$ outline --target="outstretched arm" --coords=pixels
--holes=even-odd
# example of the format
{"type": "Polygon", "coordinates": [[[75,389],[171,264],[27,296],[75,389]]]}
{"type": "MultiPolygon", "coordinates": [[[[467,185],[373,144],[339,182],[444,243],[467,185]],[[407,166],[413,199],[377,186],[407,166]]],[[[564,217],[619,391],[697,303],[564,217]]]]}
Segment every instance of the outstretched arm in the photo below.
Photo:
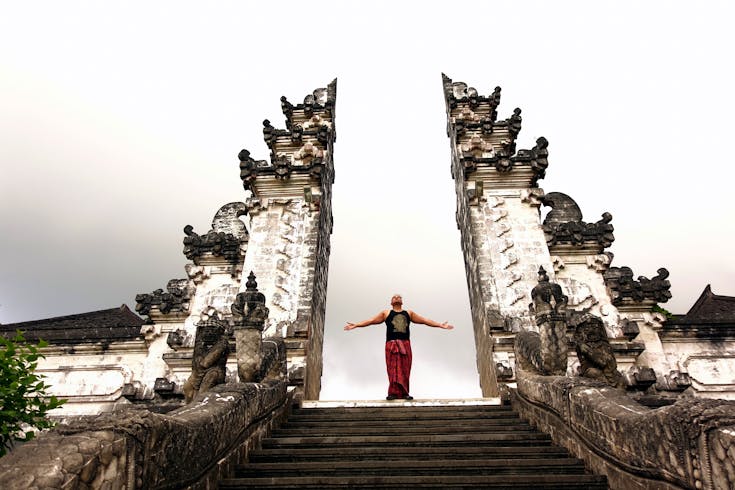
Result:
{"type": "Polygon", "coordinates": [[[450,330],[455,328],[447,322],[441,323],[441,324],[435,321],[426,318],[416,313],[411,310],[408,310],[411,320],[415,323],[423,324],[432,327],[440,328],[450,330]]]}
{"type": "Polygon", "coordinates": [[[379,324],[385,321],[388,314],[388,310],[384,310],[378,314],[374,317],[368,320],[356,323],[348,322],[344,328],[345,332],[356,328],[363,327],[371,325],[379,324]]]}

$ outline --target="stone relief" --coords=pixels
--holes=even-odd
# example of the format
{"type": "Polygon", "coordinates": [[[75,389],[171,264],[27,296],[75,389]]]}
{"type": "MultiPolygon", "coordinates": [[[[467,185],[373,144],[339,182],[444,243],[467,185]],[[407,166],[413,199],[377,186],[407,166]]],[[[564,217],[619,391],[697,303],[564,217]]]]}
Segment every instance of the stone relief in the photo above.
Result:
{"type": "Polygon", "coordinates": [[[207,392],[213,387],[225,381],[227,359],[229,352],[229,335],[225,326],[219,319],[215,313],[207,320],[196,324],[197,329],[195,338],[192,362],[192,373],[184,385],[183,390],[186,402],[191,402],[198,394],[207,392]]]}
{"type": "Polygon", "coordinates": [[[558,284],[550,282],[544,267],[539,267],[538,274],[538,283],[531,291],[532,302],[529,306],[530,312],[535,318],[539,331],[540,365],[535,367],[544,374],[565,375],[567,367],[567,327],[565,318],[568,299],[558,284]]]}
{"type": "Polygon", "coordinates": [[[606,331],[601,320],[593,315],[585,314],[573,321],[575,346],[580,365],[579,371],[580,376],[602,381],[616,388],[624,388],[625,384],[622,376],[617,369],[617,362],[611,345],[607,337],[606,331]]]}
{"type": "Polygon", "coordinates": [[[234,202],[222,206],[214,216],[211,229],[203,237],[194,232],[192,225],[188,225],[183,229],[186,236],[183,240],[184,247],[183,252],[187,259],[193,260],[197,266],[198,259],[205,254],[209,253],[215,256],[220,256],[233,263],[238,262],[242,256],[244,243],[248,242],[248,233],[243,222],[239,218],[247,213],[247,207],[245,203],[239,202],[234,202]]]}
{"type": "Polygon", "coordinates": [[[136,300],[136,312],[142,315],[146,315],[150,316],[151,309],[155,307],[163,314],[176,313],[187,313],[196,288],[192,281],[185,279],[172,279],[167,283],[166,290],[158,289],[151,293],[137,294],[135,298],[136,300]]]}
{"type": "Polygon", "coordinates": [[[603,249],[608,247],[614,242],[613,227],[610,223],[613,216],[609,213],[603,213],[602,219],[594,223],[587,223],[582,220],[582,213],[576,202],[568,195],[558,192],[551,192],[541,198],[542,204],[552,208],[544,220],[542,227],[549,247],[559,244],[569,244],[578,246],[592,242],[598,244],[603,249]]]}
{"type": "Polygon", "coordinates": [[[628,267],[610,267],[603,275],[606,284],[611,294],[613,304],[619,306],[626,300],[637,302],[648,300],[659,303],[667,302],[671,297],[670,289],[671,285],[667,279],[669,275],[668,269],[662,268],[658,269],[657,276],[649,279],[644,276],[639,276],[638,280],[634,280],[632,270],[628,267]]]}

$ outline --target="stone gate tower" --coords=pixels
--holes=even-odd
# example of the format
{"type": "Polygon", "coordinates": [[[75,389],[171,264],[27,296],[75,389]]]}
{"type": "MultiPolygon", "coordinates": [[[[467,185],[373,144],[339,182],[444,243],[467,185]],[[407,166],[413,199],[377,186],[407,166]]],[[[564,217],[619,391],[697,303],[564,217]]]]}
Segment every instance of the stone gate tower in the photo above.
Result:
{"type": "Polygon", "coordinates": [[[539,266],[553,270],[543,231],[539,225],[539,208],[543,191],[537,188],[537,181],[544,176],[547,165],[547,140],[541,136],[532,150],[516,150],[515,140],[521,128],[521,110],[517,108],[507,120],[498,120],[497,108],[500,101],[500,86],[489,96],[482,96],[473,88],[463,83],[455,83],[443,74],[443,82],[448,122],[447,130],[452,150],[452,175],[455,182],[457,201],[456,215],[465,263],[477,351],[477,360],[483,396],[497,396],[496,364],[505,360],[499,351],[512,350],[513,332],[536,327],[529,313],[530,291],[535,285],[539,266]]]}
{"type": "Polygon", "coordinates": [[[264,334],[283,337],[286,341],[290,384],[302,386],[305,399],[317,399],[321,388],[322,353],[330,243],[333,222],[331,204],[334,177],[333,148],[336,137],[335,127],[336,79],[325,88],[318,89],[294,106],[285,97],[281,97],[281,106],[286,119],[286,129],[275,129],[267,119],[263,123],[264,139],[270,150],[270,162],[254,160],[246,149],[239,154],[241,177],[245,189],[252,192],[252,196],[246,203],[250,220],[250,239],[243,270],[255,272],[260,289],[266,296],[270,313],[264,334]]]}

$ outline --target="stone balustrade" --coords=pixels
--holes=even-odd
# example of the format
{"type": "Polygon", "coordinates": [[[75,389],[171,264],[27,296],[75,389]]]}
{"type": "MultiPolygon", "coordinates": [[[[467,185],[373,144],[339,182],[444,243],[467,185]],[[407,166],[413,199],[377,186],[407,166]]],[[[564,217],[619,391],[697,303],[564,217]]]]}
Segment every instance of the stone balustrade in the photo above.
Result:
{"type": "Polygon", "coordinates": [[[577,457],[583,459],[590,471],[608,476],[610,488],[643,489],[735,489],[735,402],[730,401],[694,398],[684,398],[672,405],[652,410],[637,403],[620,390],[601,382],[577,377],[547,376],[532,373],[519,367],[517,374],[518,384],[513,399],[514,405],[521,415],[541,430],[550,434],[555,442],[564,446],[577,457]]]}
{"type": "Polygon", "coordinates": [[[189,405],[164,414],[133,408],[78,419],[60,426],[17,448],[0,460],[0,487],[6,490],[25,489],[87,489],[91,488],[134,489],[214,488],[221,475],[229,474],[232,466],[246,460],[248,452],[267,436],[273,426],[286,416],[291,404],[291,395],[287,390],[287,383],[283,379],[252,383],[236,383],[220,385],[200,395],[189,405]]]}

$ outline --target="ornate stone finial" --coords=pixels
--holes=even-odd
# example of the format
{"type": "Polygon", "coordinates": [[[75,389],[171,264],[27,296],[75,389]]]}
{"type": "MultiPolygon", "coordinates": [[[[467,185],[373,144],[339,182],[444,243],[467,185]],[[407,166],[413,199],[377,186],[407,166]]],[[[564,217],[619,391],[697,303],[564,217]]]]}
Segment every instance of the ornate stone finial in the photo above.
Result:
{"type": "Polygon", "coordinates": [[[246,282],[246,291],[239,293],[231,307],[235,323],[235,327],[256,328],[262,331],[265,321],[269,315],[269,310],[265,305],[265,296],[257,290],[256,275],[251,271],[246,282]]]}
{"type": "Polygon", "coordinates": [[[564,318],[568,299],[558,284],[550,282],[546,271],[541,265],[538,272],[539,277],[538,284],[531,290],[531,295],[533,302],[533,309],[537,319],[537,323],[547,321],[547,317],[564,318]]]}
{"type": "Polygon", "coordinates": [[[224,324],[220,321],[215,311],[207,321],[198,322],[192,361],[192,373],[184,385],[183,390],[187,404],[198,394],[208,391],[213,387],[219,384],[224,383],[225,379],[227,358],[229,354],[229,336],[224,324]]]}
{"type": "Polygon", "coordinates": [[[634,278],[633,271],[628,267],[610,267],[603,275],[606,284],[611,293],[613,300],[613,305],[618,306],[626,302],[640,303],[646,301],[661,303],[668,301],[671,297],[670,289],[671,285],[667,279],[669,275],[668,269],[662,268],[658,269],[657,276],[649,279],[644,276],[639,276],[637,282],[634,278]]]}
{"type": "Polygon", "coordinates": [[[246,290],[251,291],[257,291],[257,284],[256,277],[253,272],[254,271],[251,271],[248,276],[246,283],[246,290]]]}
{"type": "Polygon", "coordinates": [[[178,313],[184,313],[188,312],[191,298],[193,297],[195,287],[189,279],[172,279],[167,283],[166,290],[158,289],[150,293],[141,294],[137,294],[135,298],[136,302],[136,312],[142,315],[146,315],[150,316],[151,309],[156,306],[161,314],[178,313]]]}
{"type": "Polygon", "coordinates": [[[618,372],[616,359],[612,347],[609,342],[602,320],[596,316],[585,314],[578,318],[575,322],[574,338],[577,355],[580,363],[579,374],[583,377],[599,380],[617,388],[623,388],[625,384],[623,376],[618,372]]]}
{"type": "Polygon", "coordinates": [[[212,228],[206,235],[201,236],[194,232],[192,225],[187,225],[184,229],[185,237],[183,241],[184,247],[183,252],[187,259],[192,260],[197,264],[199,258],[206,253],[222,257],[229,262],[234,263],[238,262],[241,257],[241,245],[248,240],[248,233],[239,217],[247,213],[247,208],[244,203],[234,202],[222,206],[216,213],[212,223],[212,228]]]}
{"type": "Polygon", "coordinates": [[[522,112],[520,108],[515,108],[511,116],[508,121],[508,127],[509,131],[514,138],[520,133],[522,126],[522,118],[520,114],[522,112]]]}
{"type": "Polygon", "coordinates": [[[552,192],[545,195],[542,200],[543,204],[552,208],[545,218],[542,226],[549,246],[553,246],[559,244],[580,246],[592,244],[600,250],[610,246],[614,240],[612,218],[610,213],[603,213],[602,219],[594,223],[587,223],[582,220],[582,213],[576,202],[569,196],[560,192],[552,192]]]}

